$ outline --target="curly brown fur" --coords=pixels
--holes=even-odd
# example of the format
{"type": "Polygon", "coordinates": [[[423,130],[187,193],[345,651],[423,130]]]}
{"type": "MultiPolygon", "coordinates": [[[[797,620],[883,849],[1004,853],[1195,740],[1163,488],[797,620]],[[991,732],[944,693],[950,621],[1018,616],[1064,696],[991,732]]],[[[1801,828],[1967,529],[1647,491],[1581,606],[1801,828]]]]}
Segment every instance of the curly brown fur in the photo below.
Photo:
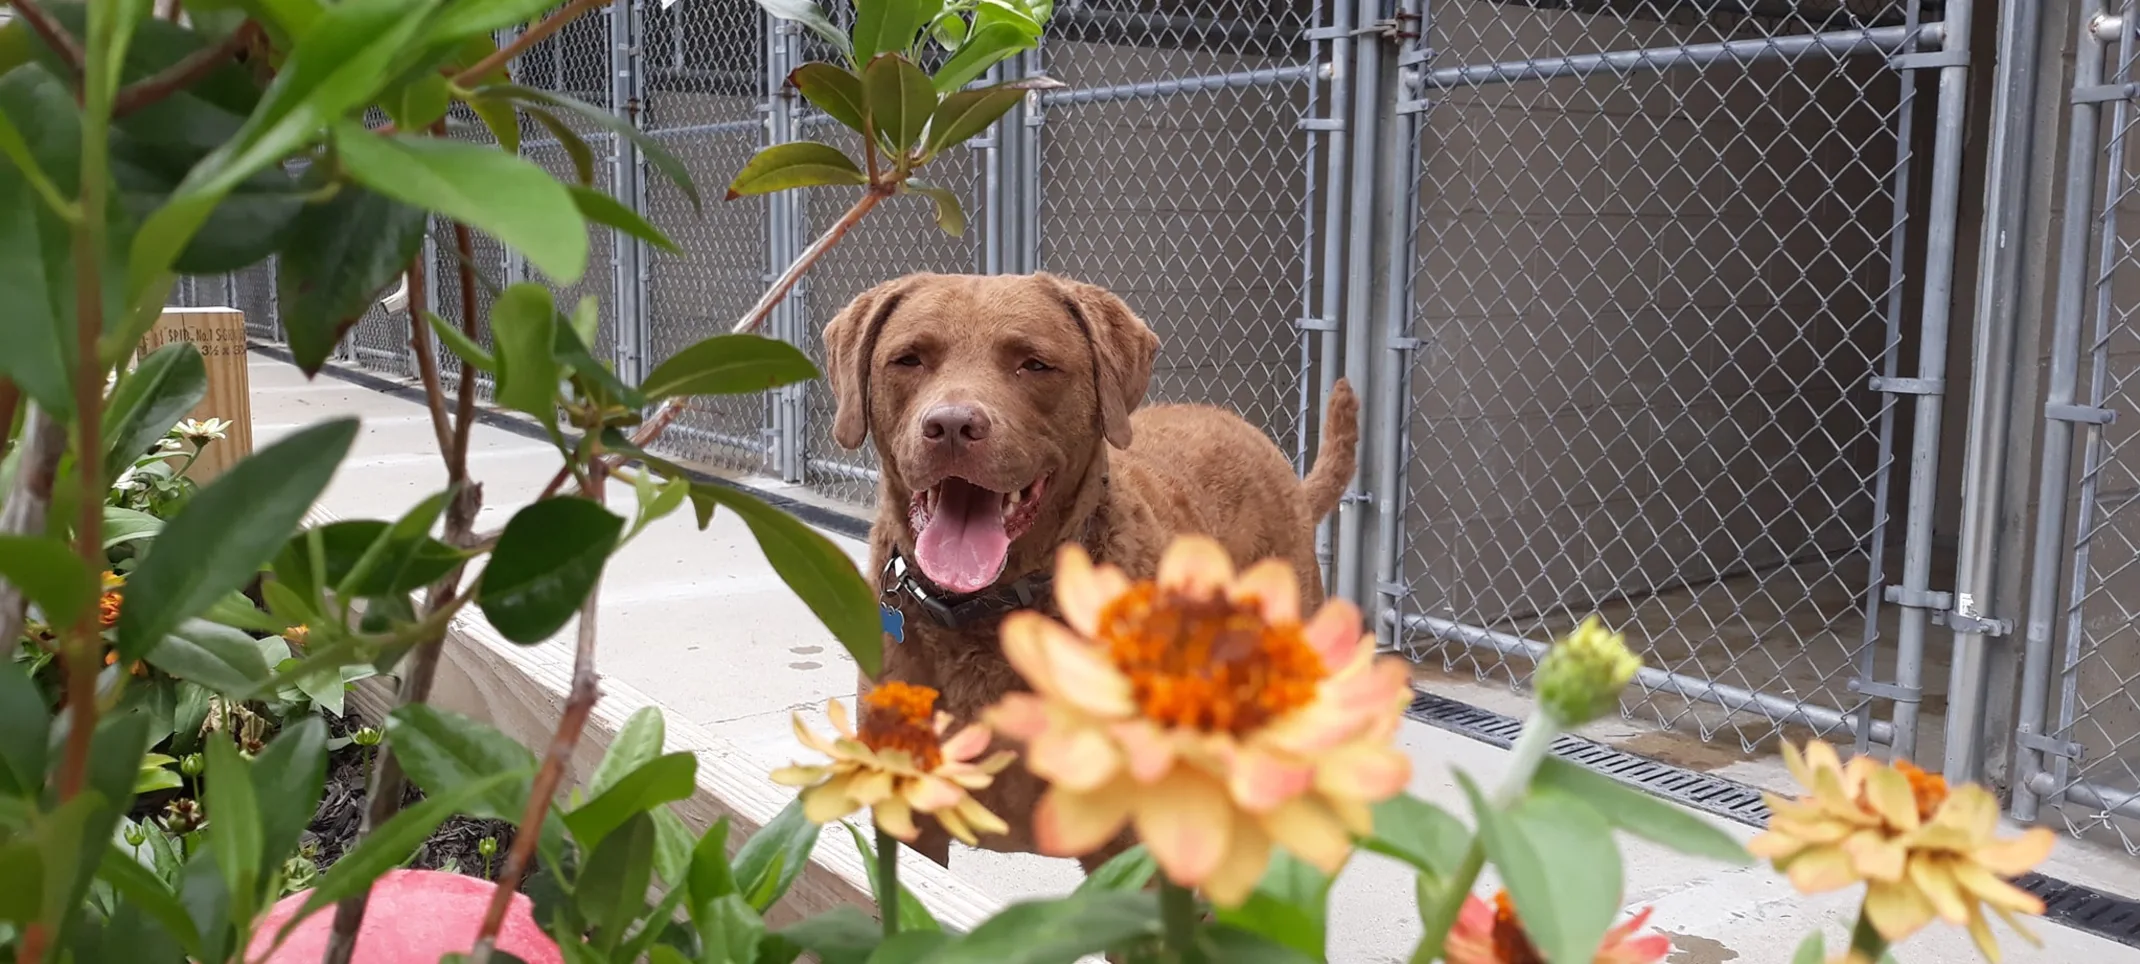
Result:
{"type": "MultiPolygon", "coordinates": [[[[1199,405],[1142,406],[1159,340],[1120,298],[1098,287],[1049,275],[979,276],[916,274],[885,283],[855,299],[824,329],[828,375],[836,397],[835,438],[850,449],[871,440],[880,458],[879,510],[871,533],[872,575],[882,574],[895,547],[904,559],[916,560],[917,495],[951,477],[1003,494],[1045,480],[1005,554],[997,584],[1051,567],[1059,547],[1072,541],[1136,578],[1151,578],[1166,545],[1176,534],[1199,533],[1219,539],[1239,566],[1272,556],[1292,561],[1308,607],[1320,604],[1324,590],[1313,547],[1313,529],[1336,505],[1355,473],[1358,402],[1343,380],[1332,395],[1318,459],[1305,483],[1265,433],[1228,411],[1199,405]]],[[[905,641],[886,640],[883,678],[933,687],[941,693],[940,708],[963,722],[976,720],[1006,693],[1027,688],[998,648],[996,623],[949,630],[903,599],[905,641]]],[[[990,850],[1037,852],[1030,819],[1045,785],[1015,765],[978,797],[1012,826],[1008,834],[982,840],[990,850]]],[[[948,837],[927,823],[916,849],[942,863],[948,861],[948,837]]],[[[1126,839],[1082,860],[1088,871],[1127,844],[1126,839]]]]}

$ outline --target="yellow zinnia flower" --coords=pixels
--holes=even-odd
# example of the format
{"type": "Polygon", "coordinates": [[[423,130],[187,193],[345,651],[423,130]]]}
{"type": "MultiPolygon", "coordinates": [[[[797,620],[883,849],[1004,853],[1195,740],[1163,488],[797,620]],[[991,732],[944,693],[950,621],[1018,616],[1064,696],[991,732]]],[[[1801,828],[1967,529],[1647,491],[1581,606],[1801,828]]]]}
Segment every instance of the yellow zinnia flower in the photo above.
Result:
{"type": "Polygon", "coordinates": [[[976,833],[1003,833],[1008,826],[972,798],[968,791],[987,787],[1015,755],[1007,751],[973,762],[990,745],[991,733],[985,725],[969,725],[948,740],[942,738],[953,722],[948,714],[934,712],[938,693],[931,688],[887,681],[861,699],[863,719],[859,734],[851,726],[846,708],[836,700],[828,701],[827,714],[837,733],[830,741],[809,730],[799,713],[792,718],[796,737],[806,746],[831,758],[828,765],[791,765],[770,774],[775,783],[801,788],[805,818],[822,825],[870,806],[877,826],[903,841],[912,842],[918,834],[912,814],[929,813],[951,834],[970,845],[977,841],[976,833]]]}
{"type": "Polygon", "coordinates": [[[1219,905],[1235,905],[1247,897],[1266,868],[1273,843],[1331,874],[1349,857],[1354,837],[1371,832],[1370,804],[1394,796],[1410,779],[1410,761],[1390,745],[1411,694],[1409,668],[1396,656],[1378,661],[1357,609],[1340,599],[1303,621],[1294,571],[1284,562],[1268,559],[1238,576],[1222,546],[1207,538],[1191,536],[1175,540],[1162,557],[1157,581],[1132,584],[1115,566],[1095,567],[1081,547],[1068,546],[1059,557],[1054,589],[1067,626],[1027,611],[1007,618],[1001,634],[1005,655],[1036,692],[1010,695],[988,717],[1004,735],[1027,742],[1026,767],[1052,784],[1033,814],[1036,843],[1050,856],[1080,856],[1100,849],[1131,823],[1165,874],[1177,885],[1200,888],[1219,905]]]}
{"type": "Polygon", "coordinates": [[[1750,842],[1749,851],[1768,859],[1804,894],[1842,889],[1863,880],[1868,886],[1863,913],[1882,937],[1892,943],[1910,936],[1937,918],[1966,927],[1985,958],[1996,963],[2000,957],[1983,908],[1987,907],[2032,943],[2036,940],[2014,916],[2043,914],[2042,901],[2007,882],[2048,858],[2054,838],[2050,830],[2035,827],[2012,839],[1997,839],[1998,805],[1990,792],[1973,784],[1950,789],[1942,778],[1902,761],[1889,767],[1863,755],[1844,763],[1827,743],[1812,741],[1802,753],[1785,743],[1784,756],[1793,776],[1812,792],[1796,801],[1768,795],[1771,818],[1768,830],[1750,842]]]}

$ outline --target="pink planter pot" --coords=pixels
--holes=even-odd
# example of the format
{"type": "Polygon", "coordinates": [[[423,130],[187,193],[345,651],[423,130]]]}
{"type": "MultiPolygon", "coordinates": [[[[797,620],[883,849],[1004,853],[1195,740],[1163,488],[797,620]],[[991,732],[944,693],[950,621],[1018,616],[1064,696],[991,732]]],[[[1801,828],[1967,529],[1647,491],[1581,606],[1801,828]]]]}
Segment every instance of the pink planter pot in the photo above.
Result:
{"type": "MultiPolygon", "coordinates": [[[[492,883],[463,875],[421,870],[393,870],[375,882],[353,957],[353,964],[435,964],[443,954],[469,952],[496,887],[492,883]]],[[[531,964],[564,964],[559,948],[534,921],[532,901],[521,893],[511,899],[496,947],[531,964]]],[[[334,913],[332,905],[304,919],[281,946],[262,964],[315,964],[321,959],[331,932],[334,913]]],[[[284,898],[267,912],[246,956],[256,961],[287,921],[300,909],[309,891],[284,898]]]]}

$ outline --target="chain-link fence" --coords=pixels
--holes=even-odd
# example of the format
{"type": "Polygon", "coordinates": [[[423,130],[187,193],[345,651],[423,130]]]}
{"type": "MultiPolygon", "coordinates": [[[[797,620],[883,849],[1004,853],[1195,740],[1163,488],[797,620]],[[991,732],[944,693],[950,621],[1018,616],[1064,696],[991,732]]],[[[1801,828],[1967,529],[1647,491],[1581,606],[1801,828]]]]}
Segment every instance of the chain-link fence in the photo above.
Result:
{"type": "MultiPolygon", "coordinates": [[[[1040,49],[998,66],[991,80],[1047,74],[1067,86],[1030,98],[979,140],[938,160],[928,176],[965,202],[969,231],[945,236],[919,197],[886,204],[818,265],[763,329],[823,359],[819,330],[857,293],[908,272],[1059,272],[1115,290],[1163,337],[1151,400],[1217,403],[1261,426],[1306,468],[1332,383],[1347,376],[1367,401],[1360,477],[1321,539],[1334,591],[1370,607],[1390,644],[1418,661],[1421,687],[1459,696],[1524,684],[1547,643],[1593,611],[1636,644],[1646,665],[1622,709],[1654,733],[1757,753],[1814,734],[2001,783],[2023,820],[2053,809],[2070,828],[2140,849],[2140,779],[2140,536],[2121,511],[2140,494],[2121,411],[2140,372],[2140,269],[2133,18],[2124,0],[2001,1],[1996,11],[1934,0],[1611,0],[1556,5],[1476,0],[1062,0],[1040,49]],[[1972,52],[1972,16],[2044,16],[1999,32],[1995,69],[1972,52]],[[2068,64],[2039,64],[2035,30],[2062,31],[2068,64]]],[[[685,162],[705,195],[703,206],[650,170],[632,142],[588,127],[593,181],[662,228],[681,253],[598,230],[588,273],[559,303],[600,302],[599,353],[633,378],[745,314],[767,284],[851,199],[827,190],[721,202],[718,191],[758,148],[787,140],[849,138],[785,85],[790,69],[827,51],[747,0],[627,1],[581,20],[515,63],[516,80],[611,109],[685,162]]],[[[877,489],[875,452],[836,446],[826,386],[812,383],[762,395],[696,401],[663,441],[672,455],[725,471],[803,484],[864,514],[877,489]]],[[[174,302],[241,306],[256,337],[279,336],[272,263],[229,276],[184,279],[174,302]]],[[[340,351],[342,361],[408,375],[410,314],[371,311],[340,351]]],[[[496,288],[537,276],[524,260],[479,234],[470,239],[480,341],[496,288]]],[[[421,309],[461,323],[451,231],[427,241],[434,279],[421,309]]],[[[559,176],[578,177],[574,157],[531,124],[520,151],[559,176]]],[[[452,136],[489,140],[476,118],[454,114],[452,136]]]]}

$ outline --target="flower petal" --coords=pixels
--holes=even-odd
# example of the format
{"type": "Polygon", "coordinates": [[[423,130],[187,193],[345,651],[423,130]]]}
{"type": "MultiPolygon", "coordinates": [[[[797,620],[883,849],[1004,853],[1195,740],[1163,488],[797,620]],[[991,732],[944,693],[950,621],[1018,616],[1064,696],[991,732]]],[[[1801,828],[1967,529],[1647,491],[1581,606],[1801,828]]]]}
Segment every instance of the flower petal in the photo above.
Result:
{"type": "Polygon", "coordinates": [[[1036,614],[1020,611],[1005,619],[999,634],[1006,660],[1043,696],[1066,703],[1091,714],[1108,718],[1128,717],[1133,711],[1130,683],[1096,649],[1058,623],[1036,614]]]}
{"type": "Polygon", "coordinates": [[[1050,720],[1047,702],[1036,694],[1019,692],[1007,694],[983,714],[985,722],[1006,738],[1023,742],[1030,740],[1048,728],[1050,720]]]}
{"type": "Polygon", "coordinates": [[[1327,808],[1309,798],[1295,797],[1262,818],[1263,827],[1284,849],[1328,875],[1334,875],[1342,868],[1352,850],[1352,839],[1343,823],[1327,808]]]}
{"type": "Polygon", "coordinates": [[[2049,856],[2055,841],[2055,834],[2047,828],[2036,827],[2029,829],[2017,838],[1991,841],[1975,848],[1970,852],[1975,861],[1997,875],[2011,877],[2031,871],[2049,856]]]}
{"type": "Polygon", "coordinates": [[[940,752],[943,759],[955,762],[967,762],[987,749],[992,739],[992,734],[988,727],[982,724],[971,724],[960,731],[950,739],[941,743],[940,752]]]}
{"type": "Polygon", "coordinates": [[[830,756],[836,755],[833,742],[823,738],[808,727],[800,713],[791,714],[793,733],[799,743],[811,750],[830,756]]]}
{"type": "Polygon", "coordinates": [[[1903,879],[1908,852],[1897,839],[1887,837],[1877,831],[1864,831],[1854,834],[1842,842],[1842,848],[1849,856],[1856,875],[1869,880],[1892,883],[1903,879]]]}
{"type": "Polygon", "coordinates": [[[1230,557],[1220,543],[1208,536],[1196,535],[1180,535],[1164,551],[1158,569],[1157,581],[1160,588],[1198,598],[1215,598],[1234,578],[1234,568],[1230,557]]]}
{"type": "Polygon", "coordinates": [[[1966,860],[1957,860],[1950,864],[1954,878],[1961,887],[1989,905],[2035,916],[2043,915],[2045,908],[2041,899],[1998,878],[1979,864],[1966,860]]]}
{"type": "Polygon", "coordinates": [[[1300,593],[1298,581],[1292,566],[1283,560],[1272,558],[1256,563],[1243,573],[1227,589],[1228,598],[1237,602],[1255,601],[1265,622],[1275,624],[1296,624],[1300,622],[1300,593]]]}
{"type": "Polygon", "coordinates": [[[1908,778],[1900,771],[1885,766],[1869,772],[1865,786],[1863,799],[1890,825],[1906,832],[1916,830],[1920,823],[1915,798],[1908,778]]]}
{"type": "Polygon", "coordinates": [[[1138,792],[1133,817],[1136,829],[1162,871],[1175,883],[1189,887],[1201,886],[1223,859],[1231,837],[1233,813],[1223,787],[1215,780],[1185,768],[1177,768],[1158,784],[1138,792]]]}
{"type": "Polygon", "coordinates": [[[850,780],[835,779],[801,792],[805,819],[817,824],[822,824],[843,818],[862,808],[847,791],[850,780]]]}
{"type": "Polygon", "coordinates": [[[835,698],[828,701],[826,710],[828,718],[841,737],[850,739],[854,738],[855,734],[847,708],[835,698]]]}
{"type": "Polygon", "coordinates": [[[1099,618],[1106,605],[1128,589],[1129,583],[1120,570],[1112,566],[1095,566],[1082,546],[1072,543],[1059,551],[1054,579],[1054,591],[1061,614],[1070,627],[1081,635],[1089,637],[1097,633],[1099,618]]]}
{"type": "Polygon", "coordinates": [[[918,837],[918,829],[914,823],[912,810],[904,800],[895,795],[885,799],[872,809],[873,820],[878,827],[902,841],[911,843],[918,837]]]}
{"type": "Polygon", "coordinates": [[[1936,913],[1949,924],[1962,925],[1967,924],[1974,899],[1966,897],[1943,859],[1918,854],[1909,861],[1908,882],[1920,891],[1932,905],[1936,913]]]}
{"type": "Polygon", "coordinates": [[[1316,768],[1284,758],[1251,745],[1236,753],[1228,769],[1228,783],[1233,800],[1243,808],[1254,813],[1268,813],[1284,802],[1306,791],[1320,775],[1316,768]]]}
{"type": "Polygon", "coordinates": [[[857,774],[850,784],[848,794],[864,807],[873,806],[892,795],[894,787],[894,778],[891,773],[881,770],[869,770],[857,774]]]}
{"type": "Polygon", "coordinates": [[[1029,744],[1026,755],[1027,769],[1052,783],[1079,792],[1093,790],[1113,780],[1120,771],[1124,761],[1112,742],[1099,729],[1081,726],[1065,730],[1054,730],[1037,737],[1029,744]]]}
{"type": "Polygon", "coordinates": [[[1320,760],[1315,770],[1315,786],[1319,792],[1332,797],[1345,797],[1372,802],[1380,802],[1400,793],[1411,779],[1411,762],[1409,757],[1389,746],[1361,742],[1343,746],[1320,760]]]}
{"type": "Polygon", "coordinates": [[[1228,908],[1240,906],[1253,892],[1267,869],[1271,853],[1271,841],[1255,820],[1239,819],[1234,822],[1232,837],[1224,858],[1204,882],[1203,892],[1215,905],[1228,908]]]}
{"type": "Polygon", "coordinates": [[[1784,869],[1793,886],[1802,893],[1810,895],[1840,889],[1857,883],[1859,879],[1853,872],[1850,858],[1840,847],[1825,846],[1808,849],[1792,858],[1784,869]]]}
{"type": "Polygon", "coordinates": [[[793,787],[802,787],[814,785],[825,779],[829,772],[828,768],[820,766],[791,765],[774,770],[768,777],[776,784],[793,787]]]}
{"type": "Polygon", "coordinates": [[[1077,793],[1058,786],[1049,789],[1036,806],[1032,818],[1036,845],[1045,856],[1074,857],[1088,854],[1116,838],[1129,818],[1137,788],[1127,780],[1118,780],[1108,786],[1092,792],[1077,793]]]}
{"type": "Polygon", "coordinates": [[[1132,778],[1141,783],[1152,783],[1158,780],[1174,765],[1176,749],[1165,733],[1149,720],[1138,718],[1110,724],[1108,730],[1125,758],[1132,778]]]}
{"type": "Polygon", "coordinates": [[[960,802],[953,810],[961,819],[978,832],[1000,835],[1008,832],[1009,828],[1006,822],[968,796],[960,802]]]}
{"type": "Polygon", "coordinates": [[[1931,922],[1935,915],[1934,905],[1919,890],[1906,884],[1875,882],[1868,887],[1862,911],[1878,933],[1891,943],[1911,936],[1931,922]]]}
{"type": "Polygon", "coordinates": [[[1362,635],[1362,617],[1359,609],[1349,601],[1341,598],[1327,600],[1303,629],[1305,641],[1321,657],[1326,670],[1335,673],[1355,660],[1362,645],[1372,650],[1371,637],[1362,635]]]}
{"type": "Polygon", "coordinates": [[[956,806],[959,801],[966,798],[967,794],[956,785],[940,778],[925,776],[913,782],[902,795],[909,805],[918,811],[932,813],[956,806]]]}

